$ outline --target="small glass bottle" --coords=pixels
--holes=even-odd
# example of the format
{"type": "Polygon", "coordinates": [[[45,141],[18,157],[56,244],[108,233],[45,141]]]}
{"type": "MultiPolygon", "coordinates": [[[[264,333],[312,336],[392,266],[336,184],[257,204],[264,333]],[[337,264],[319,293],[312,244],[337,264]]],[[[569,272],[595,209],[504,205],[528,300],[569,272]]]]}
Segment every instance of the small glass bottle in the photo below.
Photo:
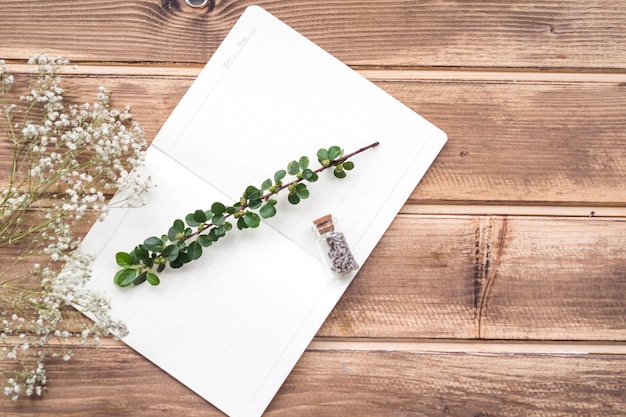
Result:
{"type": "Polygon", "coordinates": [[[355,259],[343,233],[336,228],[335,219],[329,214],[313,221],[314,226],[313,228],[316,232],[318,236],[316,243],[321,254],[322,260],[332,273],[337,276],[342,276],[352,271],[357,270],[359,266],[355,259]]]}

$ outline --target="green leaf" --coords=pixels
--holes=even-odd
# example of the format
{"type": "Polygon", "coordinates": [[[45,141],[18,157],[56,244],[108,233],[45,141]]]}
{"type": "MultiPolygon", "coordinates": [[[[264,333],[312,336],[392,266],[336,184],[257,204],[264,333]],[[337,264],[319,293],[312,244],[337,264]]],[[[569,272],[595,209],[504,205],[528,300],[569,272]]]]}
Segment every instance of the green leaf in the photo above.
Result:
{"type": "Polygon", "coordinates": [[[208,235],[200,235],[199,237],[198,235],[197,241],[200,245],[204,247],[208,247],[212,245],[213,241],[212,240],[208,235]]]}
{"type": "Polygon", "coordinates": [[[260,207],[262,203],[262,200],[258,199],[254,199],[256,200],[250,200],[248,204],[248,207],[251,209],[256,209],[260,207]]]}
{"type": "Polygon", "coordinates": [[[301,199],[306,199],[309,197],[310,193],[305,184],[299,183],[296,188],[295,192],[297,196],[301,199]]]}
{"type": "Polygon", "coordinates": [[[180,219],[176,219],[173,224],[173,228],[177,230],[180,233],[184,232],[185,226],[184,222],[180,219]]]}
{"type": "Polygon", "coordinates": [[[225,236],[226,232],[226,230],[224,226],[222,225],[215,227],[214,230],[215,236],[218,238],[225,236]]]}
{"type": "Polygon", "coordinates": [[[249,200],[253,200],[260,199],[262,196],[262,191],[257,188],[251,185],[246,188],[244,195],[244,197],[248,198],[249,200]]]}
{"type": "Polygon", "coordinates": [[[168,231],[168,235],[167,235],[170,241],[175,241],[179,239],[179,235],[182,234],[184,235],[185,225],[183,221],[179,219],[178,219],[176,220],[175,220],[172,226],[168,231]]]}
{"type": "MultiPolygon", "coordinates": [[[[323,148],[322,148],[318,150],[317,154],[318,162],[319,160],[321,164],[323,160],[327,160],[329,159],[328,154],[328,150],[323,148]]],[[[322,165],[324,165],[323,163],[322,165]]]]}
{"type": "Polygon", "coordinates": [[[225,222],[223,226],[226,232],[227,232],[231,230],[232,230],[233,225],[229,222],[225,222]]]}
{"type": "Polygon", "coordinates": [[[300,167],[298,162],[294,160],[294,161],[289,162],[288,166],[287,167],[287,172],[291,175],[295,175],[299,173],[300,171],[300,167]]]}
{"type": "Polygon", "coordinates": [[[139,245],[135,247],[135,249],[129,254],[134,258],[132,263],[136,263],[133,261],[144,261],[148,259],[149,259],[149,253],[147,249],[142,245],[139,245]]]}
{"type": "Polygon", "coordinates": [[[161,263],[157,268],[157,272],[161,272],[165,269],[166,265],[165,263],[161,263]]]}
{"type": "Polygon", "coordinates": [[[301,169],[304,170],[308,168],[309,164],[309,159],[307,156],[303,156],[299,159],[298,163],[301,169]]]}
{"type": "Polygon", "coordinates": [[[334,160],[341,156],[343,152],[342,151],[340,147],[336,146],[331,146],[328,150],[328,159],[334,160]]]}
{"type": "Polygon", "coordinates": [[[212,224],[216,226],[220,226],[220,225],[224,224],[225,220],[225,216],[220,214],[221,215],[215,215],[211,220],[212,224]]]}
{"type": "Polygon", "coordinates": [[[248,228],[248,227],[244,219],[244,217],[240,217],[237,221],[237,228],[240,230],[244,230],[242,229],[248,228]]]}
{"type": "Polygon", "coordinates": [[[344,169],[350,171],[348,170],[352,170],[354,167],[354,163],[351,161],[347,161],[342,164],[344,169]]]}
{"type": "Polygon", "coordinates": [[[207,219],[205,211],[201,210],[197,210],[193,213],[193,217],[195,221],[199,223],[203,223],[207,221],[207,219]]]}
{"type": "Polygon", "coordinates": [[[131,254],[124,252],[119,252],[115,254],[116,264],[124,268],[129,267],[133,264],[131,254]]]}
{"type": "Polygon", "coordinates": [[[179,254],[179,250],[178,246],[174,245],[168,245],[163,251],[163,257],[169,262],[176,260],[179,254]]]}
{"type": "Polygon", "coordinates": [[[306,180],[309,180],[313,177],[315,173],[311,170],[307,168],[302,171],[302,178],[306,180]]]}
{"type": "Polygon", "coordinates": [[[226,211],[226,207],[222,203],[218,202],[216,202],[212,204],[211,208],[211,212],[212,212],[214,216],[218,216],[222,214],[226,211]]]}
{"type": "Polygon", "coordinates": [[[272,185],[272,183],[271,179],[268,178],[263,182],[261,187],[263,191],[264,190],[268,190],[272,185]]]}
{"type": "Polygon", "coordinates": [[[194,217],[194,213],[191,213],[185,216],[185,221],[187,224],[188,225],[192,227],[197,227],[202,222],[199,222],[195,221],[194,217]]]}
{"type": "Polygon", "coordinates": [[[135,285],[136,286],[141,284],[146,281],[147,271],[144,271],[136,277],[133,281],[133,285],[135,285]]]}
{"type": "Polygon", "coordinates": [[[178,257],[173,261],[170,262],[170,267],[174,268],[175,269],[182,267],[185,263],[187,263],[191,260],[186,252],[180,252],[178,257]]]}
{"type": "Polygon", "coordinates": [[[274,175],[274,181],[277,183],[281,181],[286,175],[286,171],[284,170],[278,170],[274,175]]]}
{"type": "Polygon", "coordinates": [[[340,166],[337,166],[333,172],[334,176],[338,178],[345,178],[347,174],[346,173],[340,166]]]}
{"type": "Polygon", "coordinates": [[[201,244],[196,241],[190,243],[188,247],[187,252],[188,255],[191,260],[196,260],[201,257],[202,253],[202,248],[201,244]]]}
{"type": "Polygon", "coordinates": [[[290,194],[288,197],[288,201],[292,204],[294,205],[299,203],[300,202],[300,198],[298,195],[294,193],[295,194],[290,194]]]}
{"type": "Polygon", "coordinates": [[[146,250],[157,253],[161,252],[163,249],[164,244],[162,240],[156,237],[148,237],[143,243],[144,246],[146,250]]]}
{"type": "Polygon", "coordinates": [[[149,272],[146,274],[146,278],[149,283],[154,286],[158,285],[160,284],[160,280],[159,277],[155,274],[151,272],[149,272]]]}
{"type": "Polygon", "coordinates": [[[178,240],[177,238],[182,231],[180,232],[174,227],[170,227],[168,231],[168,240],[170,241],[174,241],[178,240]]]}
{"type": "Polygon", "coordinates": [[[251,228],[255,228],[259,227],[260,223],[260,217],[256,213],[250,212],[246,212],[242,217],[246,225],[251,228]]]}
{"type": "Polygon", "coordinates": [[[132,284],[135,279],[137,275],[138,270],[131,268],[127,268],[120,270],[115,274],[114,279],[115,284],[121,287],[126,287],[132,284]]]}
{"type": "Polygon", "coordinates": [[[276,213],[277,212],[275,206],[276,205],[269,202],[264,205],[261,208],[259,212],[262,218],[266,218],[265,219],[273,217],[276,213]]]}

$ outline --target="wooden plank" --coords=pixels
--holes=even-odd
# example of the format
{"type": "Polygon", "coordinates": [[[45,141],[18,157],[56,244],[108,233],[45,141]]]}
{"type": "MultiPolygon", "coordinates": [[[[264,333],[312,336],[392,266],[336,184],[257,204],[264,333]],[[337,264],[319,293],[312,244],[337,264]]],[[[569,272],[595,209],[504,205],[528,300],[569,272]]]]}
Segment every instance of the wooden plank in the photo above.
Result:
{"type": "MultiPolygon", "coordinates": [[[[410,199],[411,203],[451,203],[515,205],[525,204],[591,206],[595,205],[623,207],[626,203],[623,185],[626,181],[626,84],[619,82],[594,83],[580,82],[549,83],[541,82],[477,82],[416,80],[412,81],[383,81],[376,83],[448,133],[450,140],[410,199]]],[[[73,79],[69,69],[68,78],[63,82],[68,98],[81,102],[94,100],[98,85],[104,85],[113,90],[113,107],[121,107],[130,104],[137,119],[145,129],[147,139],[152,139],[194,79],[189,76],[120,75],[108,76],[76,74],[73,79]]],[[[0,153],[0,172],[6,172],[9,155],[4,147],[0,153]]]]}
{"type": "MultiPolygon", "coordinates": [[[[320,337],[346,338],[471,339],[626,341],[626,265],[623,254],[623,244],[626,240],[626,219],[620,219],[496,216],[455,216],[401,215],[396,218],[318,333],[320,337]]],[[[78,313],[68,314],[68,324],[75,326],[75,320],[85,320],[78,313]]],[[[15,254],[2,250],[0,260],[14,259],[15,254]]]]}
{"type": "Polygon", "coordinates": [[[478,219],[470,217],[442,217],[436,218],[399,216],[389,228],[319,332],[318,336],[335,337],[379,337],[472,338],[476,336],[474,317],[474,281],[477,238],[478,219]]]}
{"type": "Polygon", "coordinates": [[[478,315],[480,337],[495,339],[502,337],[537,338],[568,339],[626,340],[626,263],[624,259],[624,243],[626,239],[626,219],[608,221],[592,219],[583,221],[571,219],[549,219],[503,218],[482,219],[486,245],[483,251],[481,291],[478,315]],[[541,329],[535,327],[535,323],[541,323],[541,329]],[[510,326],[513,316],[514,326],[510,326]]]}
{"type": "Polygon", "coordinates": [[[626,221],[622,219],[569,218],[407,216],[401,215],[391,225],[318,334],[330,337],[391,337],[570,340],[626,340],[626,264],[623,260],[623,243],[626,239],[626,221]]]}
{"type": "Polygon", "coordinates": [[[623,93],[624,85],[594,85],[579,83],[548,84],[540,83],[475,83],[390,82],[377,84],[448,133],[449,140],[438,158],[411,197],[412,201],[430,202],[434,200],[448,202],[471,201],[504,204],[508,201],[520,201],[536,204],[583,205],[587,202],[623,206],[626,201],[626,193],[622,192],[626,174],[626,136],[623,131],[626,126],[626,100],[623,93]]]}
{"type": "MultiPolygon", "coordinates": [[[[345,415],[398,416],[417,415],[440,416],[486,416],[497,415],[518,416],[539,415],[552,416],[623,416],[626,411],[624,376],[626,362],[622,355],[512,354],[488,354],[444,353],[424,351],[358,351],[342,350],[328,351],[308,350],[300,360],[264,414],[268,416],[330,416],[345,415]]],[[[81,349],[70,362],[53,362],[48,365],[49,388],[43,401],[0,401],[0,412],[3,416],[12,417],[27,413],[32,416],[49,415],[80,416],[126,416],[183,415],[191,417],[223,415],[216,409],[129,348],[118,347],[103,349],[81,349]]]]}
{"type": "Polygon", "coordinates": [[[25,59],[24,52],[43,50],[64,55],[75,60],[127,62],[206,62],[245,8],[251,4],[259,4],[347,63],[353,65],[444,67],[579,68],[622,69],[626,60],[626,12],[620,3],[594,2],[585,1],[471,2],[460,3],[450,0],[406,2],[384,0],[370,1],[365,5],[359,1],[324,2],[308,1],[299,3],[297,8],[282,1],[271,0],[230,2],[216,1],[214,10],[193,10],[185,6],[182,0],[132,2],[113,0],[96,4],[88,0],[58,0],[54,2],[5,0],[0,5],[0,38],[7,40],[0,45],[0,58],[25,59]]]}
{"type": "Polygon", "coordinates": [[[441,416],[450,415],[484,416],[493,415],[521,416],[536,415],[620,415],[626,406],[623,395],[623,381],[618,370],[625,366],[621,357],[579,357],[552,355],[489,355],[441,354],[434,352],[365,352],[358,354],[340,351],[335,353],[324,352],[320,355],[313,351],[304,356],[269,408],[270,414],[294,407],[316,415],[383,415],[388,416],[415,415],[441,416]],[[614,363],[617,369],[611,370],[606,361],[614,363]],[[305,385],[301,383],[300,378],[310,381],[305,385]]]}

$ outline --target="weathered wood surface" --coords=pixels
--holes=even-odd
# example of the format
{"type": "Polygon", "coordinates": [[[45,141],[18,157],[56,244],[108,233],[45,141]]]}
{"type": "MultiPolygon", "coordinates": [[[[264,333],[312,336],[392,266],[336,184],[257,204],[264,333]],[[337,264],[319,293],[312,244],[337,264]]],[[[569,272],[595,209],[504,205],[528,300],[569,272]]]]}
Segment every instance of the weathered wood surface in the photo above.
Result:
{"type": "Polygon", "coordinates": [[[626,11],[621,2],[593,1],[462,2],[447,0],[404,2],[385,0],[367,1],[300,1],[297,5],[279,0],[241,1],[217,0],[213,11],[188,9],[182,0],[103,1],[94,3],[88,0],[29,1],[3,0],[0,5],[0,57],[23,59],[35,50],[51,51],[78,60],[124,62],[206,62],[248,4],[259,4],[349,65],[472,67],[621,69],[626,61],[626,11]]]}
{"type": "MultiPolygon", "coordinates": [[[[304,354],[268,408],[266,416],[434,416],[551,416],[607,416],[622,417],[626,412],[623,395],[626,385],[623,377],[626,367],[623,355],[597,354],[540,354],[499,354],[402,350],[390,351],[358,351],[338,349],[311,349],[304,354]]],[[[3,415],[9,417],[25,415],[34,416],[62,415],[68,417],[128,416],[137,417],[164,415],[194,417],[223,415],[214,408],[134,352],[124,348],[112,347],[78,354],[75,359],[67,363],[50,363],[49,368],[51,394],[46,399],[2,404],[3,415]]]]}
{"type": "Polygon", "coordinates": [[[624,243],[626,239],[626,220],[574,219],[533,217],[399,216],[390,227],[354,282],[320,331],[320,335],[339,337],[449,338],[626,341],[626,263],[624,259],[624,243]]]}
{"type": "MultiPolygon", "coordinates": [[[[411,197],[411,202],[529,204],[623,206],[626,202],[626,95],[626,82],[565,82],[561,83],[527,82],[520,83],[445,81],[378,81],[378,85],[444,130],[448,135],[448,143],[411,197]]],[[[113,91],[112,106],[120,108],[132,103],[132,112],[145,130],[147,140],[152,139],[193,80],[193,76],[162,76],[142,73],[137,67],[108,76],[105,68],[92,69],[88,72],[66,68],[67,77],[61,84],[67,91],[67,100],[93,103],[99,85],[104,85],[113,91]]],[[[4,151],[0,156],[0,181],[6,175],[9,153],[4,151]]]]}
{"type": "MultiPolygon", "coordinates": [[[[267,416],[368,416],[626,416],[626,160],[626,2],[585,1],[461,2],[446,0],[403,2],[389,0],[332,2],[262,0],[258,3],[447,132],[449,141],[322,328],[267,410],[267,416]]],[[[64,85],[71,100],[93,101],[99,84],[113,89],[113,107],[129,104],[151,140],[208,58],[250,1],[216,1],[213,11],[188,9],[182,0],[103,1],[59,0],[55,2],[4,0],[0,3],[0,56],[25,71],[24,59],[39,50],[62,55],[80,65],[68,71],[64,85]]],[[[42,401],[0,401],[0,415],[217,416],[220,412],[120,342],[105,340],[101,350],[81,348],[70,362],[48,364],[50,390],[42,401]]],[[[0,186],[5,184],[9,154],[5,143],[0,146],[0,186]]],[[[13,255],[0,250],[0,265],[13,255]]]]}
{"type": "MultiPolygon", "coordinates": [[[[375,338],[531,340],[626,341],[626,263],[624,259],[624,243],[626,239],[626,219],[610,219],[588,218],[584,220],[556,217],[492,216],[456,216],[400,215],[393,223],[318,334],[323,337],[344,338],[375,338]]],[[[16,255],[15,248],[0,249],[0,259],[13,259],[16,255]]],[[[75,320],[81,320],[82,316],[76,312],[75,320]]]]}

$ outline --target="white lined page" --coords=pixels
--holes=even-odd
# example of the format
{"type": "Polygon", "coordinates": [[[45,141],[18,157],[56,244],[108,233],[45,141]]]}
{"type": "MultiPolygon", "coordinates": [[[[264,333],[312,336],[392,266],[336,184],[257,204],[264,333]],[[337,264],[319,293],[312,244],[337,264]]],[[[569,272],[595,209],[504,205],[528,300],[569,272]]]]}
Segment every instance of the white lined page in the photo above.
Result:
{"type": "Polygon", "coordinates": [[[131,332],[125,342],[230,416],[252,417],[261,415],[354,276],[333,279],[318,258],[311,229],[312,220],[329,212],[338,217],[359,263],[363,264],[445,142],[446,134],[260,8],[253,5],[247,9],[166,122],[148,152],[148,164],[144,169],[158,185],[145,207],[113,213],[104,223],[93,226],[81,249],[98,254],[90,287],[105,292],[112,297],[113,315],[125,320],[131,332]],[[115,251],[129,250],[149,236],[164,234],[175,219],[219,201],[229,204],[237,200],[248,184],[259,187],[262,181],[304,154],[310,157],[314,169],[316,149],[339,144],[347,153],[378,140],[380,145],[353,158],[356,168],[340,181],[329,172],[322,173],[318,182],[309,185],[311,198],[291,207],[279,194],[278,215],[252,230],[234,231],[206,251],[202,258],[176,271],[162,272],[160,287],[114,288],[115,251]]]}
{"type": "Polygon", "coordinates": [[[221,75],[218,85],[192,87],[208,91],[202,100],[190,103],[188,114],[199,116],[186,118],[182,111],[175,123],[183,127],[176,136],[158,138],[154,144],[235,200],[248,185],[258,186],[266,178],[271,178],[276,170],[285,168],[288,162],[303,155],[310,156],[312,168],[320,166],[315,159],[317,148],[341,145],[347,153],[377,141],[382,145],[354,158],[356,169],[340,182],[327,171],[316,184],[308,184],[312,198],[301,203],[306,209],[294,208],[282,200],[278,207],[281,214],[268,223],[309,252],[315,254],[310,225],[315,216],[332,213],[342,221],[342,228],[354,243],[354,249],[363,259],[368,256],[380,236],[378,230],[369,234],[369,223],[382,215],[388,224],[399,210],[421,176],[397,179],[414,171],[416,165],[428,167],[445,141],[445,134],[411,110],[270,15],[253,7],[254,23],[236,29],[223,45],[231,48],[232,58],[220,57],[229,63],[228,70],[221,75]],[[387,203],[382,208],[370,202],[373,196],[387,203]],[[424,147],[434,141],[438,151],[424,147]],[[355,207],[361,216],[351,215],[355,207]],[[242,45],[238,39],[247,39],[242,45]]]}
{"type": "MultiPolygon", "coordinates": [[[[225,197],[155,148],[150,151],[148,168],[159,186],[146,206],[124,212],[113,231],[108,221],[95,225],[83,242],[81,250],[98,254],[94,267],[95,275],[90,284],[91,289],[105,292],[112,297],[112,315],[125,319],[131,333],[124,341],[220,408],[230,410],[229,401],[240,405],[243,398],[251,398],[269,381],[273,389],[281,384],[286,375],[274,376],[271,371],[282,357],[282,351],[292,343],[294,334],[299,330],[328,286],[329,280],[318,261],[265,224],[258,229],[234,232],[207,250],[202,258],[175,272],[161,273],[162,284],[155,288],[145,284],[139,287],[123,289],[112,287],[112,278],[117,268],[114,261],[115,253],[120,250],[129,250],[149,236],[158,235],[176,218],[197,208],[198,200],[176,198],[180,185],[167,178],[182,178],[200,194],[222,201],[225,197]],[[281,262],[274,264],[262,260],[281,257],[281,262]]],[[[252,403],[258,414],[268,404],[266,396],[259,405],[252,403]]],[[[247,412],[229,411],[234,415],[252,415],[247,412]]]]}

